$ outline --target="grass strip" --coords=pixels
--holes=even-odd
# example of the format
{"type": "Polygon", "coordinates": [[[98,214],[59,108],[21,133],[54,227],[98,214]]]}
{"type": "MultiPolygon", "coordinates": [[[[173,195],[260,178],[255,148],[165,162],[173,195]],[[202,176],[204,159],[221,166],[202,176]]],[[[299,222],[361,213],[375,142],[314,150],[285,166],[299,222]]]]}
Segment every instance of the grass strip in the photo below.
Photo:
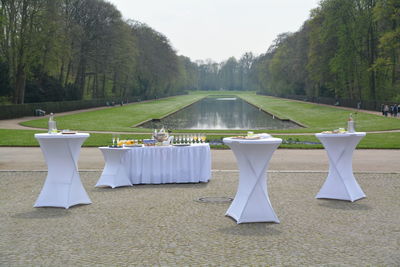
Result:
{"type": "MultiPolygon", "coordinates": [[[[42,133],[45,131],[29,130],[18,130],[0,129],[0,146],[5,147],[37,147],[40,145],[34,137],[34,133],[42,133]]],[[[374,133],[368,134],[362,139],[357,148],[364,149],[400,149],[400,132],[394,132],[390,133],[374,133]]],[[[277,134],[272,136],[284,139],[283,142],[279,148],[307,149],[320,149],[324,147],[320,144],[311,144],[316,143],[320,141],[313,135],[281,135],[277,134]]],[[[112,133],[91,133],[90,136],[83,145],[85,147],[96,147],[110,145],[112,138],[112,133]]],[[[207,141],[210,142],[212,148],[219,149],[227,149],[228,147],[224,145],[218,145],[214,143],[221,143],[223,138],[227,136],[222,134],[220,135],[207,135],[207,141]]],[[[121,134],[119,139],[143,139],[150,138],[150,134],[121,134]]]]}

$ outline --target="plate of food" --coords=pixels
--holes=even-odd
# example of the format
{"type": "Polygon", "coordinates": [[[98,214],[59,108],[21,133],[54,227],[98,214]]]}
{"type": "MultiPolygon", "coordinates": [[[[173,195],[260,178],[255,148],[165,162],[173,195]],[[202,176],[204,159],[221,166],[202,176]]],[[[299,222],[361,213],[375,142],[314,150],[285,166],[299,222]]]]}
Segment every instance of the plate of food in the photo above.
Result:
{"type": "Polygon", "coordinates": [[[142,147],[142,145],[138,144],[125,144],[125,147],[142,147]]]}
{"type": "Polygon", "coordinates": [[[251,140],[257,140],[261,138],[260,136],[235,136],[230,138],[234,139],[238,139],[251,140]]]}
{"type": "Polygon", "coordinates": [[[66,130],[62,130],[61,133],[64,134],[77,134],[77,132],[76,131],[66,130]]]}
{"type": "Polygon", "coordinates": [[[190,146],[190,144],[173,144],[173,146],[178,146],[179,147],[186,146],[190,146]]]}

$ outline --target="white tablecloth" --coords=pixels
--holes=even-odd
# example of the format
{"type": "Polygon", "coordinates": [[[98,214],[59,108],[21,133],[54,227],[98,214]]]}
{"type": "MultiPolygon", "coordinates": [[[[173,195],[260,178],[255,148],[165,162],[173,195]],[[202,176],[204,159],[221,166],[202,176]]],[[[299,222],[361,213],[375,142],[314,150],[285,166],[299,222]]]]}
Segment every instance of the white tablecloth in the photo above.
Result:
{"type": "Polygon", "coordinates": [[[41,149],[44,155],[48,168],[48,174],[44,185],[34,207],[43,207],[47,206],[68,208],[71,206],[79,204],[90,204],[91,201],[82,184],[80,178],[77,164],[81,146],[89,134],[85,133],[80,133],[78,134],[35,134],[35,138],[39,141],[41,149]]]}
{"type": "Polygon", "coordinates": [[[129,174],[129,170],[124,165],[123,159],[130,150],[129,148],[118,148],[100,147],[99,149],[101,150],[105,160],[105,166],[100,178],[97,183],[95,187],[105,186],[109,186],[113,188],[123,186],[131,186],[132,184],[130,180],[129,174]]]}
{"type": "Polygon", "coordinates": [[[144,147],[133,147],[122,157],[122,164],[128,171],[130,180],[132,184],[153,184],[176,183],[188,183],[207,182],[211,177],[211,159],[210,148],[208,144],[193,144],[190,146],[166,146],[144,147]]]}
{"type": "Polygon", "coordinates": [[[366,196],[354,177],[352,167],[352,158],[353,152],[359,142],[366,134],[365,132],[355,132],[357,133],[329,134],[318,133],[316,136],[324,146],[329,158],[329,173],[325,182],[316,197],[317,198],[324,198],[345,200],[354,201],[366,196]]]}
{"type": "Polygon", "coordinates": [[[268,165],[273,153],[281,143],[283,139],[275,138],[267,138],[255,140],[236,139],[230,138],[224,138],[223,141],[231,148],[235,155],[239,166],[240,173],[238,190],[234,199],[226,214],[235,219],[237,223],[260,222],[275,222],[280,223],[271,205],[268,194],[266,170],[268,169],[268,165]]]}

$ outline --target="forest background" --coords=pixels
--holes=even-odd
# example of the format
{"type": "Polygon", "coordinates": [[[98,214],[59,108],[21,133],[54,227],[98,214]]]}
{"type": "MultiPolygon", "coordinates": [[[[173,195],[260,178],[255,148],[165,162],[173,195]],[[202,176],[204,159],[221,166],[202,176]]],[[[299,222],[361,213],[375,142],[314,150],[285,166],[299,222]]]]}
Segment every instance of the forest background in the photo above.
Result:
{"type": "MultiPolygon", "coordinates": [[[[249,90],[277,96],[291,96],[344,98],[360,101],[400,102],[400,0],[322,0],[317,8],[311,10],[309,18],[297,32],[280,34],[266,52],[258,56],[248,51],[239,59],[232,57],[220,63],[209,60],[193,62],[190,58],[177,54],[167,37],[143,23],[133,20],[124,20],[114,5],[102,0],[0,0],[0,105],[58,101],[138,97],[147,99],[181,94],[188,90],[249,90]]],[[[259,29],[261,34],[269,29],[259,29]]]]}

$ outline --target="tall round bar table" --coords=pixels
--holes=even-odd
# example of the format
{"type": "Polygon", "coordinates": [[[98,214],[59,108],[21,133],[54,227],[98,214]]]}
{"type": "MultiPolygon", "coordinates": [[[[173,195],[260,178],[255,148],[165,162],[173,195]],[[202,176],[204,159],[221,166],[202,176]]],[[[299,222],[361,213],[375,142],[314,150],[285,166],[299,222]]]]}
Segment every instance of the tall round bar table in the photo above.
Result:
{"type": "Polygon", "coordinates": [[[272,207],[268,196],[266,171],[270,160],[274,152],[283,140],[279,138],[262,138],[254,140],[229,138],[224,138],[223,142],[231,148],[237,160],[240,172],[238,189],[233,201],[225,215],[232,217],[238,223],[265,222],[273,222],[280,223],[272,207]]]}
{"type": "Polygon", "coordinates": [[[48,168],[48,172],[46,180],[34,207],[62,207],[67,209],[72,206],[79,204],[90,204],[92,203],[83,186],[79,175],[77,162],[79,157],[81,145],[90,135],[86,133],[78,133],[74,134],[35,134],[35,137],[38,141],[45,158],[48,168]]]}
{"type": "Polygon", "coordinates": [[[327,178],[319,192],[316,196],[316,198],[321,198],[345,200],[353,202],[366,196],[357,182],[353,174],[352,165],[352,158],[353,152],[359,142],[367,134],[364,132],[356,132],[354,133],[343,133],[333,134],[317,133],[315,135],[322,143],[327,153],[329,160],[329,173],[327,178]]]}

